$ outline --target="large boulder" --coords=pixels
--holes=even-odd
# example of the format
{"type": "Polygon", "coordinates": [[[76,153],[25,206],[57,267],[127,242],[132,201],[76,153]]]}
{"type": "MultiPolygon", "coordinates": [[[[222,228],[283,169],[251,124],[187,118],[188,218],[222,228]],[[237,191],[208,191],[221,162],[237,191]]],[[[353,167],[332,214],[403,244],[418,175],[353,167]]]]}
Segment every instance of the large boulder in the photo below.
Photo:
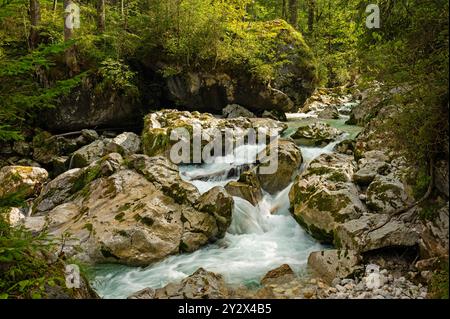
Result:
{"type": "Polygon", "coordinates": [[[125,132],[120,134],[111,140],[106,146],[106,151],[109,153],[119,153],[123,155],[127,155],[132,154],[139,153],[141,147],[141,143],[140,138],[137,134],[130,132],[125,132]]]}
{"type": "Polygon", "coordinates": [[[387,214],[369,214],[356,219],[350,220],[337,226],[334,235],[335,237],[334,242],[337,247],[344,249],[348,249],[355,250],[359,252],[364,252],[389,247],[401,247],[405,246],[409,247],[414,246],[418,243],[419,237],[417,228],[400,220],[393,219],[386,223],[387,219],[389,218],[387,214]]]}
{"type": "Polygon", "coordinates": [[[314,273],[318,275],[329,284],[331,284],[335,278],[346,278],[353,274],[361,269],[360,263],[362,258],[357,252],[350,250],[342,249],[344,250],[329,250],[313,252],[308,256],[308,266],[314,273]]]}
{"type": "Polygon", "coordinates": [[[371,151],[364,153],[363,158],[359,159],[358,164],[358,169],[353,176],[353,180],[358,184],[362,186],[366,186],[370,184],[374,180],[377,175],[388,175],[390,167],[388,158],[383,152],[379,151],[371,151]]]}
{"type": "Polygon", "coordinates": [[[259,180],[255,173],[251,171],[247,171],[240,176],[238,181],[231,181],[224,187],[231,196],[236,196],[244,199],[251,203],[255,207],[262,198],[262,194],[261,187],[259,180]]]}
{"type": "Polygon", "coordinates": [[[188,277],[184,279],[179,283],[171,283],[162,288],[156,289],[154,296],[155,299],[220,299],[225,299],[229,296],[230,292],[222,276],[205,270],[200,268],[188,277]]]}
{"type": "Polygon", "coordinates": [[[252,118],[256,117],[254,113],[251,112],[245,108],[239,105],[235,104],[230,104],[225,107],[222,111],[223,116],[226,118],[230,118],[245,117],[252,118]]]}
{"type": "MultiPolygon", "coordinates": [[[[201,196],[195,187],[181,179],[176,166],[163,157],[151,158],[141,155],[133,155],[126,159],[127,168],[122,162],[104,158],[85,168],[67,172],[44,191],[37,203],[36,213],[26,225],[36,228],[43,226],[40,217],[44,217],[51,234],[59,237],[65,234],[70,234],[65,247],[66,256],[74,256],[86,262],[105,262],[144,266],[170,255],[194,250],[223,236],[231,222],[233,199],[221,188],[212,189],[201,196]]],[[[121,159],[120,154],[114,153],[109,155],[121,159]]]]}
{"type": "Polygon", "coordinates": [[[53,131],[67,131],[71,130],[75,131],[89,127],[107,127],[118,128],[135,127],[137,123],[141,122],[144,113],[144,108],[139,100],[132,94],[128,94],[122,90],[117,90],[113,88],[101,89],[97,89],[101,83],[102,79],[95,75],[84,78],[80,85],[73,89],[65,96],[60,98],[56,107],[48,111],[44,111],[40,117],[41,125],[53,131]]]}
{"type": "Polygon", "coordinates": [[[182,72],[164,78],[165,98],[177,105],[182,105],[191,110],[196,110],[220,113],[223,108],[230,104],[238,104],[259,115],[265,110],[275,109],[286,112],[292,111],[302,104],[314,89],[318,81],[316,62],[310,49],[305,42],[301,34],[283,20],[249,23],[245,24],[246,32],[250,33],[262,43],[266,43],[267,47],[264,49],[271,52],[270,57],[256,57],[260,62],[271,66],[273,79],[269,84],[262,78],[255,75],[255,68],[247,62],[239,63],[232,61],[225,61],[213,71],[211,67],[208,71],[197,69],[181,70],[169,61],[157,61],[151,51],[141,62],[153,72],[168,69],[176,69],[182,72]]]}
{"type": "Polygon", "coordinates": [[[353,108],[350,113],[350,119],[345,123],[352,125],[356,125],[363,126],[369,122],[372,118],[376,117],[378,113],[382,107],[381,102],[383,101],[383,97],[380,93],[380,86],[376,83],[372,86],[362,92],[359,97],[361,102],[354,107],[353,108]]]}
{"type": "Polygon", "coordinates": [[[110,142],[109,138],[108,140],[97,140],[79,149],[73,153],[70,162],[70,168],[81,168],[87,166],[95,161],[99,160],[105,154],[106,150],[106,145],[110,142]]]}
{"type": "Polygon", "coordinates": [[[307,146],[324,146],[330,143],[344,133],[337,129],[332,127],[328,124],[321,122],[315,122],[315,123],[300,127],[290,136],[301,144],[307,146]]]}
{"type": "Polygon", "coordinates": [[[261,187],[266,191],[272,194],[274,194],[286,188],[292,181],[294,174],[298,169],[302,162],[302,155],[300,150],[292,140],[288,139],[277,139],[274,143],[276,144],[268,145],[258,156],[258,157],[262,163],[256,168],[256,170],[261,187]],[[276,166],[273,172],[264,172],[264,170],[273,165],[276,166]]]}
{"type": "Polygon", "coordinates": [[[366,203],[369,208],[374,211],[384,213],[392,213],[401,208],[405,207],[412,200],[406,191],[403,183],[392,175],[385,176],[377,175],[367,189],[367,199],[366,203]]]}
{"type": "Polygon", "coordinates": [[[364,205],[359,198],[358,189],[351,181],[355,167],[355,165],[350,156],[339,154],[323,154],[310,163],[309,167],[300,175],[296,179],[293,186],[290,191],[289,196],[292,215],[300,225],[304,227],[311,235],[322,242],[329,243],[333,242],[334,232],[337,226],[347,221],[360,217],[366,209],[364,205]]]}
{"type": "Polygon", "coordinates": [[[6,200],[4,201],[13,200],[18,201],[23,200],[37,193],[48,178],[48,173],[45,169],[37,167],[21,166],[5,166],[0,169],[0,200],[6,200]]]}

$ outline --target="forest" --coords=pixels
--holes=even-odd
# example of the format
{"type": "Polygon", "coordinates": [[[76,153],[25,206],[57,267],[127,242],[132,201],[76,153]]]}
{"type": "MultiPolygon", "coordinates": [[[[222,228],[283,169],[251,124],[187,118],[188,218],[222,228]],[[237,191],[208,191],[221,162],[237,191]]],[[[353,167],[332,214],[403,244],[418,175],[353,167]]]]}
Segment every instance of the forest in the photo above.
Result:
{"type": "Polygon", "coordinates": [[[190,298],[289,298],[338,299],[369,298],[448,299],[448,251],[449,69],[448,0],[0,0],[0,299],[85,298],[135,298],[139,299],[190,298]],[[205,131],[216,129],[222,141],[226,128],[235,132],[231,139],[235,142],[245,130],[275,129],[278,171],[267,175],[261,173],[260,153],[268,149],[259,145],[236,146],[251,155],[249,160],[236,151],[230,163],[217,161],[182,165],[170,159],[171,134],[183,127],[190,133],[197,124],[205,131]],[[67,270],[77,269],[76,286],[67,285],[67,270]],[[376,269],[378,283],[374,289],[370,269],[376,269]]]}

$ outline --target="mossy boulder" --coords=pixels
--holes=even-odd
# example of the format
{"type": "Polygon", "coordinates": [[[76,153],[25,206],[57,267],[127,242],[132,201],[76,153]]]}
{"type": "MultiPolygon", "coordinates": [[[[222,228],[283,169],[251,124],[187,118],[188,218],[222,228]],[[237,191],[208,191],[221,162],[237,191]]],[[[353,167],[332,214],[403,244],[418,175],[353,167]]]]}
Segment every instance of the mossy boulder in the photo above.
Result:
{"type": "Polygon", "coordinates": [[[37,193],[48,178],[48,173],[44,168],[25,166],[5,166],[0,169],[0,200],[6,204],[10,201],[19,201],[24,200],[37,193]]]}
{"type": "Polygon", "coordinates": [[[390,247],[408,247],[417,246],[419,239],[419,234],[416,228],[402,221],[396,220],[392,220],[386,223],[388,215],[384,214],[368,214],[356,219],[350,220],[337,226],[334,232],[334,243],[338,248],[355,250],[359,252],[365,252],[390,247]],[[383,227],[373,230],[376,226],[385,224],[383,227]]]}
{"type": "Polygon", "coordinates": [[[413,200],[408,195],[402,182],[398,179],[391,175],[386,176],[378,175],[370,184],[367,190],[367,199],[366,203],[371,210],[382,213],[391,213],[408,205],[413,200]]]}
{"type": "Polygon", "coordinates": [[[301,145],[310,146],[318,146],[322,147],[330,143],[343,134],[343,132],[337,129],[332,127],[328,124],[321,122],[315,122],[315,123],[300,127],[290,136],[301,145]]]}
{"type": "Polygon", "coordinates": [[[251,203],[255,207],[262,198],[262,194],[261,187],[259,180],[255,173],[251,171],[247,171],[240,176],[238,181],[232,181],[227,184],[225,188],[230,195],[239,197],[244,199],[251,203]]]}
{"type": "Polygon", "coordinates": [[[255,170],[262,188],[269,193],[274,194],[286,188],[292,181],[293,177],[300,166],[302,162],[302,155],[300,150],[294,142],[290,139],[279,139],[269,145],[257,156],[261,163],[255,170]],[[270,169],[272,167],[275,169],[270,169]]]}
{"type": "Polygon", "coordinates": [[[193,251],[224,236],[231,222],[233,199],[223,188],[217,187],[201,195],[193,185],[182,180],[179,175],[177,166],[164,157],[152,157],[135,154],[123,159],[119,153],[112,153],[84,168],[71,170],[63,174],[49,184],[35,203],[35,215],[26,219],[25,226],[38,232],[47,224],[50,234],[59,237],[63,235],[71,234],[64,248],[65,256],[72,256],[89,263],[104,262],[143,266],[153,263],[173,254],[193,251]]]}
{"type": "Polygon", "coordinates": [[[313,53],[306,43],[301,33],[282,20],[263,22],[244,22],[240,26],[233,25],[229,31],[234,34],[236,49],[226,56],[218,64],[210,61],[182,68],[168,57],[155,56],[152,51],[143,55],[143,64],[151,71],[178,70],[164,79],[165,97],[176,105],[182,105],[192,110],[206,111],[220,114],[222,109],[230,104],[239,104],[259,116],[265,110],[278,110],[284,112],[293,111],[300,106],[313,91],[319,81],[317,63],[313,53]],[[270,85],[266,84],[270,78],[270,85]]]}
{"type": "Polygon", "coordinates": [[[182,160],[186,162],[202,162],[202,158],[194,158],[194,151],[201,153],[206,145],[217,136],[222,139],[223,146],[227,138],[233,142],[238,138],[243,137],[250,129],[259,130],[257,129],[271,130],[276,134],[280,133],[286,128],[286,124],[271,119],[243,118],[244,117],[225,119],[217,118],[208,113],[181,111],[174,109],[165,109],[160,111],[148,114],[144,119],[144,127],[142,133],[142,142],[144,155],[153,156],[163,156],[170,157],[170,151],[172,146],[180,141],[185,142],[190,151],[189,157],[182,160]],[[193,141],[194,135],[200,140],[199,147],[194,149],[194,145],[193,141]],[[177,137],[171,140],[172,134],[177,137]]]}
{"type": "Polygon", "coordinates": [[[291,213],[298,223],[303,227],[314,237],[322,242],[327,243],[333,242],[334,236],[334,231],[338,225],[352,219],[359,218],[366,209],[363,203],[360,201],[357,188],[351,181],[351,177],[355,169],[355,165],[351,157],[340,154],[324,154],[310,163],[309,167],[300,175],[295,180],[289,194],[291,213]]]}

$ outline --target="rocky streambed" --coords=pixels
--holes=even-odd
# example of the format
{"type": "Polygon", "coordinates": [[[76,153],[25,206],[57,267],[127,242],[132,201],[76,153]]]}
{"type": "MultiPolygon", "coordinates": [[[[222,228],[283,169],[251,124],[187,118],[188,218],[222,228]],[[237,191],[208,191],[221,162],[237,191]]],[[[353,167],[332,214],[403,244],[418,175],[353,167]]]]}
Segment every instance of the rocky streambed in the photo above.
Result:
{"type": "MultiPolygon", "coordinates": [[[[37,233],[45,229],[63,241],[60,252],[94,266],[90,283],[102,298],[295,298],[425,298],[434,273],[448,257],[448,187],[437,185],[436,213],[432,219],[420,219],[422,208],[414,206],[394,219],[389,215],[417,200],[410,185],[415,173],[404,160],[382,143],[383,133],[376,124],[383,120],[388,112],[373,112],[375,102],[364,94],[345,95],[318,89],[298,113],[287,114],[287,122],[266,118],[253,118],[249,112],[236,105],[227,107],[222,118],[205,113],[165,110],[148,114],[142,136],[130,132],[98,135],[96,131],[84,130],[74,137],[40,134],[30,143],[19,142],[12,145],[0,171],[0,198],[26,198],[26,205],[10,208],[6,215],[12,225],[22,224],[37,233]],[[278,170],[272,174],[260,174],[258,157],[268,149],[264,144],[243,145],[227,156],[216,157],[212,163],[193,165],[175,165],[167,157],[173,142],[168,138],[175,128],[190,128],[194,123],[206,131],[232,129],[242,135],[249,129],[263,128],[278,131],[278,170]]],[[[445,180],[445,168],[442,173],[436,180],[445,180]]]]}

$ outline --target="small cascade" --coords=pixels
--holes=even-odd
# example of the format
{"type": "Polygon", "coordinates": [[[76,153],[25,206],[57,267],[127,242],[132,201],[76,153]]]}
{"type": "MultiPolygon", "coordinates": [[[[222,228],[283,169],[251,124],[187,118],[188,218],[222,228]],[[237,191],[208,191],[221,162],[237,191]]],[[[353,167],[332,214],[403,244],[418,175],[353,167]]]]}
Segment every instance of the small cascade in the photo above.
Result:
{"type": "MultiPolygon", "coordinates": [[[[266,193],[256,207],[241,198],[234,197],[234,209],[232,223],[223,239],[193,252],[169,257],[162,261],[143,268],[113,265],[105,265],[97,266],[95,279],[92,284],[98,293],[105,298],[123,298],[145,287],[160,288],[171,282],[178,281],[188,276],[200,267],[223,275],[228,284],[257,285],[266,272],[286,263],[296,271],[305,269],[309,254],[313,251],[322,250],[323,246],[309,236],[297,223],[288,211],[290,205],[288,195],[292,184],[273,196],[266,193]]],[[[200,165],[185,165],[179,167],[182,178],[196,186],[201,194],[216,186],[225,186],[228,182],[238,179],[241,171],[246,169],[245,165],[253,164],[258,153],[263,150],[264,145],[245,145],[236,149],[233,154],[216,158],[213,163],[200,165]]],[[[337,143],[348,136],[343,134],[340,139],[324,147],[301,147],[304,160],[300,172],[314,159],[324,153],[331,153],[337,143]]]]}

